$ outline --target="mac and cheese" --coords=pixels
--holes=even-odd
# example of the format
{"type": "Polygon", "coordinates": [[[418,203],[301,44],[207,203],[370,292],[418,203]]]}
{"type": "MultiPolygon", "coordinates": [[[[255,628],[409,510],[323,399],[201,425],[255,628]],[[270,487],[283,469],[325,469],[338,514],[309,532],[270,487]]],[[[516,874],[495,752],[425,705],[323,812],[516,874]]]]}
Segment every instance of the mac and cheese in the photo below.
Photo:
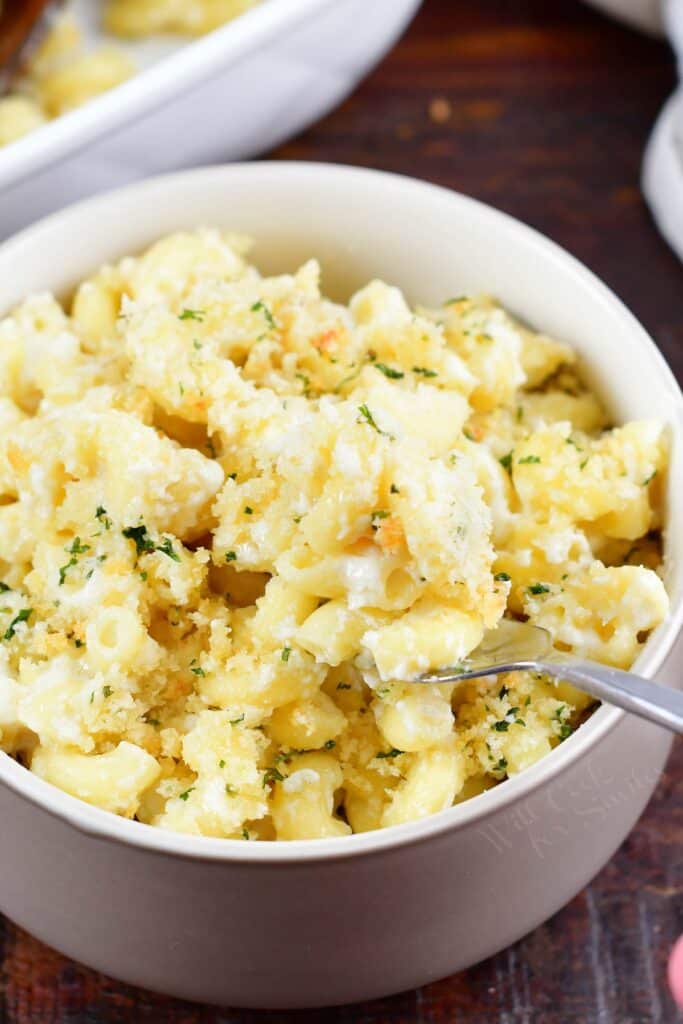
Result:
{"type": "Polygon", "coordinates": [[[412,309],[398,289],[375,280],[342,307],[320,295],[318,263],[311,261],[292,275],[264,278],[247,261],[245,239],[206,229],[165,237],[139,257],[104,267],[80,285],[66,308],[48,294],[32,295],[0,324],[0,746],[45,779],[91,804],[165,828],[208,836],[269,840],[337,836],[417,819],[462,801],[525,769],[568,736],[588,712],[592,701],[574,689],[525,672],[455,686],[414,684],[417,673],[461,661],[505,615],[522,615],[548,629],[560,648],[626,667],[667,612],[668,598],[657,570],[667,447],[661,424],[646,420],[611,429],[600,401],[584,387],[570,347],[524,327],[491,299],[460,295],[437,309],[412,309]]]}

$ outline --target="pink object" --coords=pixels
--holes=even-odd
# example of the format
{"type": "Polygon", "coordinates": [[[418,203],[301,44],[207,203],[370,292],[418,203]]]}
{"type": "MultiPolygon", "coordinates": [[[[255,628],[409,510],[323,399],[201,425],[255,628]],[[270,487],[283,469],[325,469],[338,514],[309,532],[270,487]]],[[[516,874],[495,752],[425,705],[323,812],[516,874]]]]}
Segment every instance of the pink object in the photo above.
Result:
{"type": "Polygon", "coordinates": [[[669,983],[674,997],[678,1005],[683,1008],[683,936],[681,936],[674,947],[669,962],[669,967],[668,971],[669,983]]]}

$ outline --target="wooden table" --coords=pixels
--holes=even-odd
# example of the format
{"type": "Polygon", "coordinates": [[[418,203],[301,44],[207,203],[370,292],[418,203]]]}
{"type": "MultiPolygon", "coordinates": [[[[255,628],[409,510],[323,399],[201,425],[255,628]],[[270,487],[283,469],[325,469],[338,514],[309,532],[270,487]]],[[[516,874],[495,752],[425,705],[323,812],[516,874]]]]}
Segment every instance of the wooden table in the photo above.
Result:
{"type": "MultiPolygon", "coordinates": [[[[322,160],[367,165],[414,175],[472,194],[535,225],[576,254],[610,284],[643,321],[683,379],[683,268],[657,235],[637,188],[642,147],[658,110],[674,84],[673,62],[665,46],[617,26],[572,0],[425,0],[425,7],[397,49],[343,107],[313,129],[274,154],[277,158],[322,160]]],[[[112,1024],[126,1021],[183,1024],[254,1024],[268,1020],[284,1024],[377,1024],[381,1022],[437,1024],[670,1024],[679,1019],[665,988],[665,964],[668,951],[683,926],[683,746],[679,743],[648,811],[620,851],[589,888],[544,926],[505,952],[467,972],[423,989],[364,1006],[298,1014],[234,1012],[183,1004],[123,986],[64,959],[0,920],[0,1024],[112,1024]]]]}

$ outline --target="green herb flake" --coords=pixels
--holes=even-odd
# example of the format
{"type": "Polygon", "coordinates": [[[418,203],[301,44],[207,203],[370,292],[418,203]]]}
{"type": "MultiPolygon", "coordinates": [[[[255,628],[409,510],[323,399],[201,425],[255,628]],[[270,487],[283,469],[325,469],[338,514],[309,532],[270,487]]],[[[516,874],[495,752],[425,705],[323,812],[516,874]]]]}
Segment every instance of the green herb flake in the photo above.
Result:
{"type": "Polygon", "coordinates": [[[417,375],[423,376],[425,378],[433,378],[438,376],[438,373],[430,368],[418,366],[412,366],[412,372],[417,375]]]}
{"type": "Polygon", "coordinates": [[[405,376],[404,372],[395,369],[383,363],[378,362],[373,364],[377,370],[389,379],[401,379],[405,376]]]}
{"type": "Polygon", "coordinates": [[[237,796],[238,790],[234,786],[229,783],[225,783],[225,791],[228,796],[237,796]]]}
{"type": "Polygon", "coordinates": [[[373,530],[378,530],[381,521],[390,517],[390,512],[386,510],[376,510],[371,513],[371,525],[373,530]]]}
{"type": "Polygon", "coordinates": [[[243,511],[245,515],[253,515],[253,508],[250,506],[245,506],[243,511]]]}
{"type": "Polygon", "coordinates": [[[27,608],[19,611],[12,620],[3,636],[3,640],[8,641],[12,639],[15,635],[17,625],[28,620],[33,611],[33,608],[27,608]]]}
{"type": "Polygon", "coordinates": [[[226,764],[225,760],[223,759],[221,759],[218,763],[219,770],[225,768],[226,764]]]}
{"type": "Polygon", "coordinates": [[[264,789],[272,785],[276,782],[281,782],[285,781],[286,776],[283,775],[275,765],[273,765],[266,770],[263,775],[262,786],[264,789]]]}
{"type": "Polygon", "coordinates": [[[233,549],[232,551],[228,551],[225,555],[225,562],[231,562],[236,561],[237,557],[236,553],[233,549]]]}
{"type": "Polygon", "coordinates": [[[234,719],[228,721],[231,726],[235,726],[244,722],[245,718],[245,713],[243,713],[238,717],[234,719]]]}
{"type": "Polygon", "coordinates": [[[658,470],[655,468],[652,472],[643,482],[643,487],[648,486],[657,475],[658,470]]]}
{"type": "Polygon", "coordinates": [[[251,312],[262,312],[267,322],[270,329],[276,329],[277,327],[275,320],[271,311],[260,299],[251,306],[251,312]]]}
{"type": "Polygon", "coordinates": [[[287,646],[282,649],[281,655],[281,660],[284,662],[288,662],[292,649],[287,646]]]}
{"type": "Polygon", "coordinates": [[[375,430],[378,434],[392,438],[390,434],[380,428],[376,422],[367,404],[361,404],[358,408],[360,415],[358,422],[364,421],[375,430]]]}
{"type": "Polygon", "coordinates": [[[105,699],[111,696],[113,692],[112,686],[106,685],[104,686],[103,687],[103,695],[105,699]]]}
{"type": "Polygon", "coordinates": [[[492,730],[499,732],[507,732],[510,724],[507,720],[503,719],[492,724],[492,730]]]}
{"type": "Polygon", "coordinates": [[[541,460],[539,456],[533,455],[528,455],[518,460],[518,465],[531,464],[540,464],[541,460]]]}
{"type": "Polygon", "coordinates": [[[508,582],[512,580],[509,574],[505,572],[499,572],[494,575],[494,580],[500,582],[508,582]]]}
{"type": "Polygon", "coordinates": [[[187,801],[191,793],[195,788],[193,785],[179,795],[179,799],[185,802],[187,801]]]}
{"type": "Polygon", "coordinates": [[[401,493],[400,492],[400,490],[396,484],[392,483],[390,487],[390,493],[395,494],[401,493]]]}
{"type": "Polygon", "coordinates": [[[205,677],[206,673],[201,666],[196,665],[194,666],[190,666],[190,671],[196,676],[201,677],[205,677]]]}
{"type": "Polygon", "coordinates": [[[136,548],[136,552],[138,556],[144,553],[149,552],[154,550],[154,544],[147,532],[147,528],[143,523],[136,526],[127,527],[122,530],[122,535],[126,538],[134,541],[136,548]]]}
{"type": "Polygon", "coordinates": [[[580,470],[584,470],[589,460],[589,457],[587,457],[580,463],[579,468],[580,470]]]}
{"type": "Polygon", "coordinates": [[[243,840],[248,841],[250,840],[250,834],[246,826],[243,826],[242,830],[241,831],[241,835],[243,840]]]}
{"type": "Polygon", "coordinates": [[[376,759],[392,759],[396,757],[400,756],[405,753],[405,752],[397,748],[393,748],[388,751],[381,751],[376,754],[376,759]]]}
{"type": "Polygon", "coordinates": [[[516,409],[516,420],[519,424],[523,420],[524,412],[522,405],[518,405],[516,409]]]}
{"type": "Polygon", "coordinates": [[[323,747],[323,749],[328,750],[330,750],[336,747],[336,741],[333,739],[329,739],[331,740],[326,741],[323,747]]]}
{"type": "Polygon", "coordinates": [[[499,771],[503,772],[507,770],[508,766],[507,758],[501,757],[492,770],[499,771]]]}
{"type": "Polygon", "coordinates": [[[509,453],[499,459],[501,466],[509,473],[511,472],[513,452],[511,450],[509,453]]]}
{"type": "Polygon", "coordinates": [[[184,308],[178,318],[182,321],[189,320],[193,320],[201,322],[203,321],[207,311],[196,309],[184,308]]]}
{"type": "Polygon", "coordinates": [[[165,538],[161,544],[156,546],[156,550],[164,554],[176,562],[182,561],[173,547],[170,538],[165,538]]]}
{"type": "Polygon", "coordinates": [[[337,684],[336,689],[339,690],[351,690],[352,686],[347,683],[341,682],[337,684]]]}
{"type": "Polygon", "coordinates": [[[465,437],[469,440],[474,442],[475,438],[471,431],[467,428],[463,428],[463,433],[465,437]]]}
{"type": "Polygon", "coordinates": [[[533,595],[538,595],[545,594],[550,592],[550,587],[544,584],[540,583],[536,583],[531,585],[527,588],[528,592],[533,595]]]}
{"type": "Polygon", "coordinates": [[[146,582],[148,578],[148,573],[145,571],[139,573],[139,578],[144,582],[146,582]]]}
{"type": "Polygon", "coordinates": [[[5,593],[11,590],[11,588],[5,583],[1,581],[0,582],[0,593],[5,593]]]}
{"type": "Polygon", "coordinates": [[[102,524],[104,526],[105,530],[109,530],[111,528],[112,522],[108,516],[104,507],[99,504],[96,509],[95,516],[102,524]]]}

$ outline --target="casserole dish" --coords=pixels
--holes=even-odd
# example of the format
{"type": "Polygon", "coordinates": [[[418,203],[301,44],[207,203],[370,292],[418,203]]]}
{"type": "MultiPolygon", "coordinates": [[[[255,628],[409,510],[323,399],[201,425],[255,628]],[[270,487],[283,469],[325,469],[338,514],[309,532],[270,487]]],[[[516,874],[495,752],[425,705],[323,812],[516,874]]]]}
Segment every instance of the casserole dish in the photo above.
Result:
{"type": "MultiPolygon", "coordinates": [[[[391,46],[420,5],[420,0],[326,0],[267,0],[221,28],[197,40],[160,38],[124,45],[141,71],[128,81],[0,150],[0,239],[34,220],[78,198],[152,174],[201,163],[241,159],[260,153],[288,139],[336,106],[391,46]]],[[[76,0],[74,10],[90,44],[101,42],[91,0],[76,0]]]]}
{"type": "MultiPolygon", "coordinates": [[[[516,940],[565,904],[603,866],[634,824],[655,787],[671,743],[668,734],[604,706],[558,749],[513,779],[465,803],[416,823],[343,838],[271,844],[182,836],[118,818],[70,798],[0,753],[0,859],[0,909],[19,925],[76,959],[125,981],[191,999],[241,1006],[280,1008],[329,1005],[376,997],[425,983],[468,966],[516,940]]],[[[590,383],[606,400],[617,421],[657,414],[669,427],[671,446],[667,522],[678,522],[682,513],[683,400],[676,382],[648,336],[612,293],[576,260],[530,229],[486,206],[440,188],[381,173],[326,165],[274,163],[207,168],[148,181],[79,204],[47,219],[0,247],[0,308],[4,312],[27,293],[48,288],[64,294],[89,271],[174,230],[207,223],[249,233],[255,238],[254,261],[266,273],[282,272],[314,255],[321,259],[325,291],[339,299],[375,275],[402,287],[411,302],[436,303],[455,289],[493,292],[511,311],[577,347],[590,383]]],[[[666,581],[673,607],[669,619],[654,633],[634,668],[675,686],[682,650],[676,646],[683,615],[683,537],[666,532],[666,581]]]]}

